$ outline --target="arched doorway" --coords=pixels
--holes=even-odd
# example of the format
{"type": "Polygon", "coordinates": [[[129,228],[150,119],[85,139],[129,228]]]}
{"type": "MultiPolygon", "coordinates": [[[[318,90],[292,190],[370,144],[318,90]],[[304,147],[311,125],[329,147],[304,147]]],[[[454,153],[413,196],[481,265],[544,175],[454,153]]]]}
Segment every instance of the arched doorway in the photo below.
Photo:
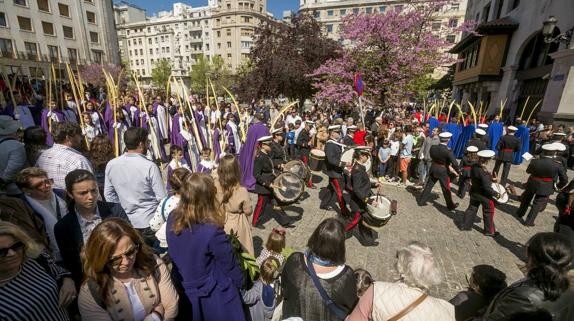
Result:
{"type": "MultiPolygon", "coordinates": [[[[545,43],[541,30],[537,34],[530,38],[523,51],[520,58],[518,72],[516,77],[519,82],[519,95],[518,104],[515,117],[520,117],[526,120],[530,115],[534,116],[541,109],[544,96],[554,60],[548,55],[557,51],[559,47],[559,43],[545,43]]],[[[560,34],[559,28],[555,28],[554,33],[554,37],[560,34]]]]}

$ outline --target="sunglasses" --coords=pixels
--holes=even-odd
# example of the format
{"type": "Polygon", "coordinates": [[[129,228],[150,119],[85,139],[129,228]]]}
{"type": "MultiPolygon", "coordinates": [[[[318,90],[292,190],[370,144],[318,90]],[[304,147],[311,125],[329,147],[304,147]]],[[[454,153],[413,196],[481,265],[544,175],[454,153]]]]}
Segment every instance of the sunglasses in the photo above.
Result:
{"type": "Polygon", "coordinates": [[[50,178],[48,178],[32,186],[33,189],[38,189],[47,185],[52,186],[54,183],[54,179],[50,178]]]}
{"type": "Polygon", "coordinates": [[[7,255],[9,250],[12,250],[13,252],[17,252],[23,249],[26,246],[21,241],[17,241],[10,246],[9,247],[0,249],[0,258],[5,258],[7,255]]]}
{"type": "Polygon", "coordinates": [[[111,257],[108,261],[108,265],[113,266],[117,266],[121,264],[123,258],[125,257],[129,259],[132,259],[138,252],[140,248],[140,244],[136,244],[134,247],[119,255],[111,257]]]}

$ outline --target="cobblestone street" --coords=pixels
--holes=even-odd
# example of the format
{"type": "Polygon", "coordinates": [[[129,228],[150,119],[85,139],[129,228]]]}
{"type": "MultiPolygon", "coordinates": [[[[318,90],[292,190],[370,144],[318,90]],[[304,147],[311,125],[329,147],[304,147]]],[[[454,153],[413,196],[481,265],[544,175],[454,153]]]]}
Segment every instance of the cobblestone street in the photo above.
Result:
{"type": "MultiPolygon", "coordinates": [[[[482,234],[482,213],[479,208],[478,216],[480,220],[471,232],[460,231],[455,225],[462,217],[468,205],[468,194],[463,201],[453,195],[454,202],[459,202],[459,208],[454,212],[448,212],[438,182],[433,191],[436,197],[424,207],[418,206],[412,193],[401,187],[385,184],[382,188],[383,194],[389,198],[398,200],[399,212],[386,225],[379,229],[379,246],[367,248],[360,245],[354,237],[347,240],[347,263],[354,268],[363,268],[369,271],[376,280],[391,281],[398,276],[394,268],[396,250],[411,241],[416,240],[431,246],[443,271],[444,282],[436,288],[432,289],[432,294],[447,300],[467,286],[465,275],[470,273],[472,267],[479,264],[490,264],[506,273],[508,284],[522,277],[520,267],[524,265],[525,242],[535,233],[543,231],[552,231],[557,212],[553,196],[545,211],[537,216],[536,227],[525,227],[512,214],[517,210],[519,203],[516,197],[504,205],[497,205],[495,216],[496,229],[502,234],[495,238],[487,237],[482,234]]],[[[325,176],[315,175],[316,189],[306,189],[309,195],[292,206],[285,208],[289,215],[303,214],[302,220],[295,223],[296,227],[287,230],[287,244],[297,250],[303,250],[310,235],[317,225],[324,219],[337,216],[334,211],[326,211],[319,208],[318,192],[326,185],[325,176]]],[[[265,230],[253,228],[256,253],[260,250],[272,228],[278,226],[274,220],[265,222],[265,230]]],[[[519,166],[513,166],[509,177],[516,187],[517,194],[522,194],[521,183],[526,181],[526,163],[519,166]]],[[[252,195],[253,205],[257,196],[252,195]]],[[[573,177],[573,172],[569,170],[569,177],[573,177]]]]}

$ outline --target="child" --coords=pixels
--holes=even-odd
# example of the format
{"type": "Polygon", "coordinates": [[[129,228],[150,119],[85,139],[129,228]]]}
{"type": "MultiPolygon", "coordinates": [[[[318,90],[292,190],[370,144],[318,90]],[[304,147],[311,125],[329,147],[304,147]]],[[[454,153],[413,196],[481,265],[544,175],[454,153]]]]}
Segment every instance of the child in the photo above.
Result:
{"type": "Polygon", "coordinates": [[[211,160],[210,156],[211,154],[211,149],[204,147],[202,151],[201,152],[201,160],[197,168],[197,172],[211,174],[211,173],[215,166],[215,162],[211,160]]]}
{"type": "Polygon", "coordinates": [[[388,163],[387,174],[388,178],[392,181],[398,181],[399,156],[400,140],[400,132],[396,131],[391,135],[390,148],[390,162],[388,163]]]}
{"type": "Polygon", "coordinates": [[[255,281],[251,289],[242,292],[243,302],[249,307],[249,311],[252,321],[267,321],[272,319],[277,300],[277,291],[281,288],[278,284],[280,262],[274,257],[269,257],[263,261],[260,267],[260,275],[259,279],[255,281]]]}
{"type": "Polygon", "coordinates": [[[288,126],[288,132],[286,136],[287,140],[288,152],[290,159],[292,160],[296,158],[296,154],[295,135],[295,130],[294,125],[295,124],[291,123],[288,126]]]}
{"type": "Polygon", "coordinates": [[[386,172],[387,166],[387,164],[390,158],[391,154],[391,150],[389,146],[389,142],[385,140],[379,150],[378,156],[380,164],[379,165],[379,177],[384,177],[386,172]]]}
{"type": "Polygon", "coordinates": [[[264,248],[256,260],[257,264],[260,265],[269,257],[273,257],[279,260],[280,265],[282,265],[285,259],[282,253],[286,246],[285,230],[281,229],[274,228],[269,235],[267,242],[264,248]]]}
{"type": "Polygon", "coordinates": [[[183,150],[180,146],[176,145],[171,145],[170,150],[170,157],[171,161],[168,165],[167,174],[167,184],[166,188],[169,193],[171,190],[170,178],[173,174],[174,170],[178,168],[184,168],[190,170],[189,166],[184,158],[183,150]]]}
{"type": "Polygon", "coordinates": [[[91,143],[95,137],[101,133],[98,127],[97,127],[93,124],[93,120],[90,114],[86,112],[82,113],[83,123],[84,125],[82,129],[82,133],[87,139],[89,143],[91,143]]]}

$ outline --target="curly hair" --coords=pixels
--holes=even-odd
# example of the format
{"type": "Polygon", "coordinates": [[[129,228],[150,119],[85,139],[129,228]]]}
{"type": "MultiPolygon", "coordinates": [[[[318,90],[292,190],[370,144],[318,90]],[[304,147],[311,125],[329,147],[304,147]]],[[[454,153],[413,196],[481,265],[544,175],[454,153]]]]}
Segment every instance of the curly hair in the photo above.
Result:
{"type": "Polygon", "coordinates": [[[112,143],[106,134],[101,134],[96,136],[93,140],[90,145],[90,150],[88,155],[90,160],[96,171],[103,171],[110,160],[114,158],[114,149],[112,143]]]}

